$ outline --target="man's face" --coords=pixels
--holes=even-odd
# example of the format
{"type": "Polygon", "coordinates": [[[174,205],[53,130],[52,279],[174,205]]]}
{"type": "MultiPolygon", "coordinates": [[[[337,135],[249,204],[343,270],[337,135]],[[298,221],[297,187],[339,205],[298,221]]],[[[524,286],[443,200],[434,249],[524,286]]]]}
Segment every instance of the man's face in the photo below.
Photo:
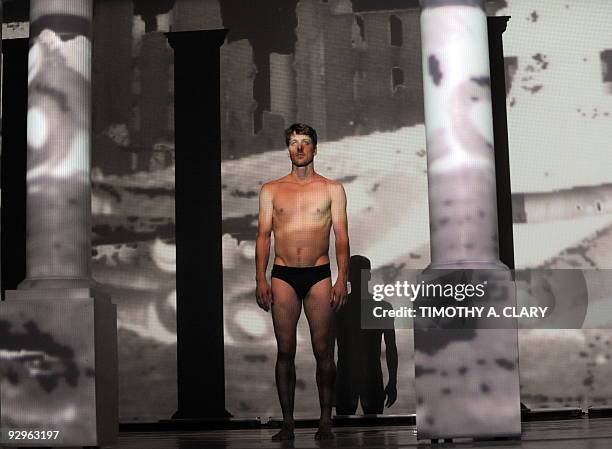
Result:
{"type": "Polygon", "coordinates": [[[291,161],[294,166],[301,167],[306,166],[312,162],[316,153],[316,147],[314,147],[312,139],[308,136],[294,133],[289,140],[289,146],[288,148],[291,161]]]}

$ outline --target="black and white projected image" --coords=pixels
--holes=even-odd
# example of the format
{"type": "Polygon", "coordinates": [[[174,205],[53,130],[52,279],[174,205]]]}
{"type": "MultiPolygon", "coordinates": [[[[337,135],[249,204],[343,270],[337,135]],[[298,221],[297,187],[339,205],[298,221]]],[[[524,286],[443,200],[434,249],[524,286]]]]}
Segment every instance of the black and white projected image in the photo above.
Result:
{"type": "MultiPolygon", "coordinates": [[[[612,114],[612,93],[609,76],[611,66],[610,53],[612,35],[605,23],[612,12],[610,2],[549,1],[534,3],[510,0],[508,8],[498,13],[512,16],[504,37],[504,50],[508,63],[507,72],[513,75],[512,87],[507,97],[512,196],[523,202],[525,208],[515,208],[514,240],[516,268],[581,268],[589,270],[611,268],[612,262],[608,249],[612,236],[609,194],[612,176],[606,168],[610,162],[609,144],[612,114]]],[[[519,332],[519,345],[522,401],[532,407],[576,406],[584,407],[610,404],[612,394],[609,383],[612,333],[608,330],[533,330],[519,332]],[[556,382],[548,381],[552,372],[556,382]]],[[[595,290],[591,285],[587,318],[600,313],[612,296],[611,283],[605,282],[595,290]]]]}
{"type": "MultiPolygon", "coordinates": [[[[260,184],[287,174],[291,165],[284,146],[283,128],[297,120],[315,126],[321,138],[314,167],[324,176],[341,181],[346,188],[351,252],[371,259],[373,283],[394,283],[402,268],[425,268],[429,262],[429,231],[418,2],[410,0],[315,0],[271,1],[254,8],[243,2],[225,0],[153,2],[118,0],[96,3],[92,72],[94,126],[92,154],[93,274],[118,305],[120,396],[120,421],[148,421],[169,418],[176,409],[176,363],[174,181],[172,55],[161,32],[172,30],[230,28],[228,39],[221,50],[222,165],[226,407],[235,417],[281,416],[274,381],[275,342],[270,317],[255,304],[254,253],[260,184]]],[[[515,209],[514,241],[516,268],[612,268],[608,249],[612,237],[609,199],[612,116],[612,35],[607,22],[612,6],[605,0],[541,0],[501,0],[487,3],[489,15],[511,15],[504,38],[512,193],[523,209],[515,209]]],[[[532,407],[605,405],[612,401],[609,379],[612,335],[606,331],[521,331],[520,336],[520,368],[523,402],[532,407]]],[[[318,416],[314,361],[307,325],[303,316],[298,331],[296,416],[318,416]]],[[[415,407],[412,333],[397,329],[398,366],[398,401],[384,413],[413,413],[415,407]]],[[[4,26],[4,39],[27,35],[27,18],[4,26]]],[[[600,294],[602,302],[610,298],[611,287],[600,294]]],[[[386,380],[384,348],[380,363],[386,380]]],[[[3,362],[9,358],[4,347],[0,349],[3,362]]]]}
{"type": "Polygon", "coordinates": [[[168,418],[177,410],[176,375],[176,260],[174,198],[174,168],[172,55],[162,32],[169,30],[169,8],[157,10],[144,8],[135,2],[101,2],[96,7],[94,53],[94,150],[92,161],[93,277],[101,283],[117,305],[118,323],[119,385],[120,421],[147,421],[168,418]]]}
{"type": "MultiPolygon", "coordinates": [[[[223,147],[224,272],[227,408],[237,416],[280,416],[274,381],[275,342],[269,317],[254,302],[254,244],[257,222],[257,198],[261,183],[284,175],[291,169],[283,143],[282,126],[296,120],[311,124],[323,134],[314,166],[320,174],[343,182],[347,193],[351,254],[363,254],[372,260],[373,282],[393,282],[403,267],[423,268],[429,264],[429,248],[425,141],[422,113],[420,50],[417,10],[379,2],[368,11],[359,10],[358,2],[341,2],[325,5],[301,0],[296,7],[297,25],[295,51],[284,54],[269,49],[269,63],[260,55],[263,46],[252,36],[227,42],[221,51],[227,56],[222,96],[225,124],[223,147]],[[398,90],[406,95],[392,119],[387,118],[398,90]],[[256,85],[268,83],[270,93],[260,94],[256,85]],[[257,113],[266,100],[269,108],[257,113]]],[[[612,12],[603,0],[588,5],[575,1],[533,3],[519,0],[487,2],[488,14],[511,16],[504,38],[512,195],[526,210],[515,207],[514,243],[517,268],[609,267],[607,242],[612,219],[606,197],[611,179],[605,168],[612,110],[610,82],[610,37],[603,19],[612,12]]],[[[521,398],[530,407],[603,405],[610,401],[612,393],[604,382],[610,369],[609,331],[530,330],[520,332],[521,398]],[[547,381],[549,372],[557,372],[557,384],[547,381]]],[[[318,415],[314,369],[307,326],[303,317],[298,332],[296,415],[318,415]]],[[[411,332],[398,330],[398,400],[389,413],[412,413],[415,405],[411,332]]],[[[609,293],[603,292],[599,300],[607,300],[609,293]]]]}

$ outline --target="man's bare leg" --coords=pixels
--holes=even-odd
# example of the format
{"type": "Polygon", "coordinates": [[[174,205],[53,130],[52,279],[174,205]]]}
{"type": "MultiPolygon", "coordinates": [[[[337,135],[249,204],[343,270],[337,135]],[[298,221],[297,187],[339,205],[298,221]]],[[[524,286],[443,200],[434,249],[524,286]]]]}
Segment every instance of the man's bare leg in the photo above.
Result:
{"type": "Polygon", "coordinates": [[[315,435],[316,440],[335,438],[332,432],[332,421],[331,417],[333,401],[335,375],[333,322],[334,324],[334,312],[330,305],[331,293],[331,279],[327,278],[314,285],[304,300],[304,309],[309,323],[312,346],[316,361],[316,379],[319,395],[321,414],[319,428],[315,435]]]}
{"type": "Polygon", "coordinates": [[[283,417],[283,424],[281,430],[273,436],[271,440],[289,440],[294,438],[294,402],[296,378],[295,369],[296,337],[296,330],[301,311],[301,303],[292,287],[284,281],[276,278],[272,278],[271,287],[274,300],[272,307],[272,313],[274,328],[277,344],[277,358],[275,372],[277,389],[283,417]]]}

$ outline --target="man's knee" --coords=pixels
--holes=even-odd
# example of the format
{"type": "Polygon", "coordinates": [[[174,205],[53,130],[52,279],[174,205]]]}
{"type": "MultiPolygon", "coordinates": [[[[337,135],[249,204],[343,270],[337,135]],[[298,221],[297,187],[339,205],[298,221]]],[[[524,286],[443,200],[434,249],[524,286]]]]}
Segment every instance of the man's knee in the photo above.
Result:
{"type": "Polygon", "coordinates": [[[329,364],[329,363],[333,364],[333,345],[326,341],[315,341],[313,344],[313,350],[317,363],[322,364],[329,364]]]}
{"type": "Polygon", "coordinates": [[[295,360],[296,350],[296,345],[295,341],[286,341],[278,340],[277,356],[278,360],[285,361],[289,361],[291,362],[295,360]]]}

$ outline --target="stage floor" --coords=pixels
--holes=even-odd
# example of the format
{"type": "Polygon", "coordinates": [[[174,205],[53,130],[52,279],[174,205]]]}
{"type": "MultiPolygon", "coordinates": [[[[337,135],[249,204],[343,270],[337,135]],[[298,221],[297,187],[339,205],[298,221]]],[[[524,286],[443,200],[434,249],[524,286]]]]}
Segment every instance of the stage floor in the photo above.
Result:
{"type": "MultiPolygon", "coordinates": [[[[118,449],[212,449],[233,448],[240,449],[263,448],[381,448],[430,447],[427,443],[417,444],[415,426],[381,426],[379,427],[339,427],[334,429],[337,438],[330,442],[316,442],[313,438],[316,429],[296,429],[296,439],[292,442],[279,443],[270,441],[270,437],[277,431],[273,429],[257,429],[196,432],[178,432],[120,433],[118,449]]],[[[440,449],[451,448],[488,448],[503,449],[507,448],[546,449],[612,449],[612,418],[592,418],[552,421],[524,422],[522,439],[513,441],[441,443],[430,446],[440,449]]]]}

